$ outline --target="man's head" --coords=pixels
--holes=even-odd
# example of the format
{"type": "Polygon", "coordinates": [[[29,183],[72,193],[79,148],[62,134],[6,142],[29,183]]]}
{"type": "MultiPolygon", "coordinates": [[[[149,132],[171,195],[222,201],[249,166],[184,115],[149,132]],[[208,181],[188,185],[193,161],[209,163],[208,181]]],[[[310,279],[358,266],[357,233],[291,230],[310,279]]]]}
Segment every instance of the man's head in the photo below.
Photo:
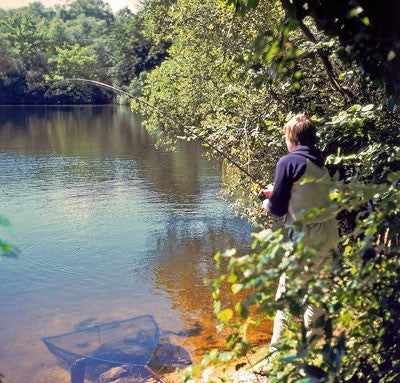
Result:
{"type": "Polygon", "coordinates": [[[316,141],[316,129],[314,124],[309,118],[302,114],[298,114],[290,119],[285,125],[283,130],[284,130],[286,143],[289,153],[298,145],[314,146],[316,141]]]}

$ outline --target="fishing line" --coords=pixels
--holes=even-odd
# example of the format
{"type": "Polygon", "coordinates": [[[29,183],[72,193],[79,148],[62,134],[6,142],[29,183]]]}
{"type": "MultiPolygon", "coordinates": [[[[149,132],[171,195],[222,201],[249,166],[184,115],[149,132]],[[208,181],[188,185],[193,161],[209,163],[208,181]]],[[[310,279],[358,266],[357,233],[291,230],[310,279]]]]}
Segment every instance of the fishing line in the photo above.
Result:
{"type": "MultiPolygon", "coordinates": [[[[138,97],[129,93],[124,90],[114,86],[98,81],[88,79],[80,78],[72,78],[68,79],[64,79],[57,82],[67,81],[84,82],[115,91],[134,99],[138,102],[148,106],[167,119],[185,130],[190,128],[184,125],[179,121],[175,119],[158,108],[152,104],[142,100],[138,97]]],[[[202,142],[224,158],[242,172],[254,182],[259,183],[255,176],[251,174],[241,165],[213,144],[209,142],[203,137],[193,132],[191,132],[194,136],[202,142]]]]}

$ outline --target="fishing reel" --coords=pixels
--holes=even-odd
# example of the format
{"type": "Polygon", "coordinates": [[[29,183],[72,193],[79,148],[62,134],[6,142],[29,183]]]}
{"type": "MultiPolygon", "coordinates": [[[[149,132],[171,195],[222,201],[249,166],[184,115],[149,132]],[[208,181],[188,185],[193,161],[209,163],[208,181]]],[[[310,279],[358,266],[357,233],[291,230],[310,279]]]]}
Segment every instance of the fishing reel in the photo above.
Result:
{"type": "Polygon", "coordinates": [[[272,186],[270,185],[265,185],[260,191],[257,196],[259,200],[264,201],[269,198],[272,191],[272,186]]]}

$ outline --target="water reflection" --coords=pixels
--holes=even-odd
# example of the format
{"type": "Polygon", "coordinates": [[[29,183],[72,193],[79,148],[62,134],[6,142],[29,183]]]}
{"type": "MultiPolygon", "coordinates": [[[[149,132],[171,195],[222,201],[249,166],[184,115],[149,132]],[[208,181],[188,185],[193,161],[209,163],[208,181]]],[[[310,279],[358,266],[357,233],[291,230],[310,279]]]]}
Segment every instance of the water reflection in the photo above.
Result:
{"type": "MultiPolygon", "coordinates": [[[[193,143],[180,145],[176,152],[168,152],[154,149],[154,142],[144,130],[140,128],[140,117],[134,116],[127,108],[103,107],[73,107],[64,106],[60,107],[9,107],[0,109],[0,152],[31,154],[22,168],[21,178],[28,177],[49,181],[60,178],[67,186],[74,182],[100,182],[111,181],[128,182],[137,178],[145,178],[153,190],[165,201],[189,203],[195,199],[198,192],[201,173],[212,166],[218,166],[214,161],[212,165],[203,159],[199,161],[202,151],[201,147],[193,143]],[[54,157],[51,163],[36,155],[54,157]]],[[[220,170],[215,169],[214,175],[220,170]]]]}
{"type": "Polygon", "coordinates": [[[0,370],[9,382],[62,382],[66,375],[57,370],[55,362],[40,343],[39,337],[68,331],[89,321],[107,322],[145,314],[154,315],[164,335],[163,341],[170,349],[182,347],[196,357],[216,339],[209,289],[203,287],[203,277],[211,278],[215,275],[213,255],[217,250],[232,246],[246,248],[251,228],[246,223],[235,218],[225,202],[219,198],[221,164],[202,158],[202,148],[194,143],[184,143],[173,153],[155,149],[153,139],[140,127],[140,119],[125,107],[0,107],[0,199],[3,214],[12,220],[15,235],[11,240],[23,251],[18,259],[2,259],[0,270],[0,370]]]}
{"type": "MultiPolygon", "coordinates": [[[[215,347],[224,347],[227,333],[218,334],[216,330],[217,322],[213,313],[213,302],[211,296],[211,287],[204,284],[205,279],[212,280],[218,276],[213,257],[204,254],[213,255],[219,250],[235,247],[239,253],[244,253],[249,250],[250,242],[248,237],[241,236],[243,228],[240,221],[228,217],[217,223],[207,224],[207,219],[200,220],[200,222],[183,225],[175,221],[169,224],[166,236],[157,240],[159,255],[153,271],[157,287],[162,291],[167,292],[173,308],[180,312],[180,317],[185,324],[185,329],[179,334],[171,332],[172,335],[181,336],[185,333],[185,338],[179,341],[191,352],[193,360],[199,362],[205,351],[215,347]],[[201,230],[202,235],[196,234],[196,228],[201,230]]],[[[257,344],[267,344],[271,333],[271,323],[263,323],[255,333],[251,328],[249,335],[249,340],[257,344]]],[[[234,307],[234,303],[238,298],[231,294],[229,286],[220,286],[224,304],[234,307]]]]}

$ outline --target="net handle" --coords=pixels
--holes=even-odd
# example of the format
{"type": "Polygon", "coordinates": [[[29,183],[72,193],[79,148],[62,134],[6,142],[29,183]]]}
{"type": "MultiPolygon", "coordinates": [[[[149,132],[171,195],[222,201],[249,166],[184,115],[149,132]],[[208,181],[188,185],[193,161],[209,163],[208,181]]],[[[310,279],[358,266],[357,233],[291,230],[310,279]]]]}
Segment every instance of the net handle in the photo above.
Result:
{"type": "Polygon", "coordinates": [[[165,380],[164,380],[153,370],[147,365],[144,365],[144,368],[155,378],[161,383],[166,383],[165,380]]]}

